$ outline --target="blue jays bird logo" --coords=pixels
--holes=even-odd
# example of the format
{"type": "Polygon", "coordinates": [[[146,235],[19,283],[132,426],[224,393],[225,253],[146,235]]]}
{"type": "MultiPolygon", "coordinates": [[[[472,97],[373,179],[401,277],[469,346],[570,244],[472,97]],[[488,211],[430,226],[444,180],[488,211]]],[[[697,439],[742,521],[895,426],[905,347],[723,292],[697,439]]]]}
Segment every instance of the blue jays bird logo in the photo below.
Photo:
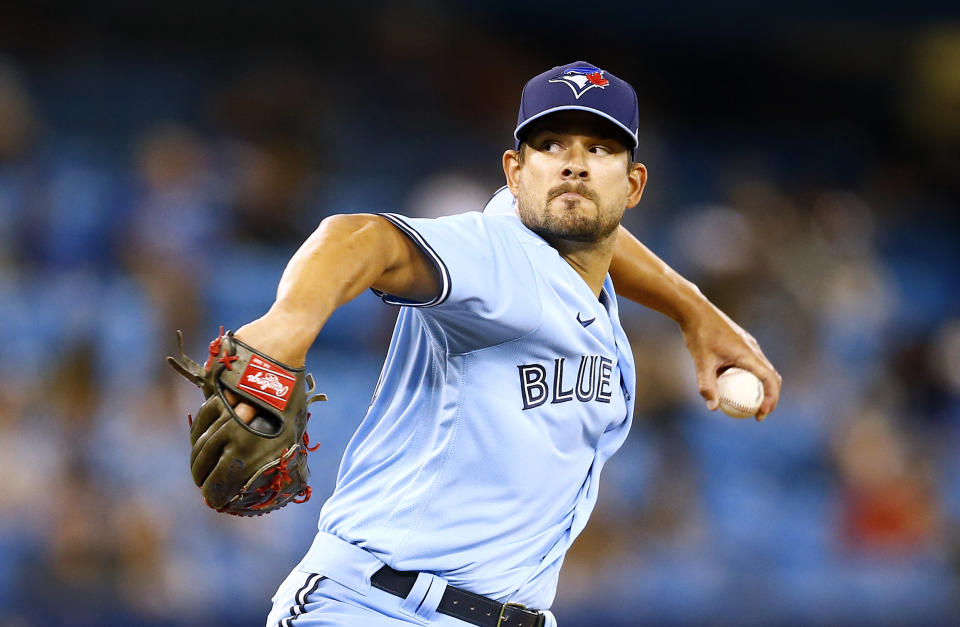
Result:
{"type": "Polygon", "coordinates": [[[597,87],[603,89],[609,84],[609,81],[603,77],[604,71],[591,66],[577,66],[566,70],[560,75],[547,81],[551,83],[560,83],[565,84],[571,88],[576,99],[578,99],[586,92],[593,88],[597,87]]]}

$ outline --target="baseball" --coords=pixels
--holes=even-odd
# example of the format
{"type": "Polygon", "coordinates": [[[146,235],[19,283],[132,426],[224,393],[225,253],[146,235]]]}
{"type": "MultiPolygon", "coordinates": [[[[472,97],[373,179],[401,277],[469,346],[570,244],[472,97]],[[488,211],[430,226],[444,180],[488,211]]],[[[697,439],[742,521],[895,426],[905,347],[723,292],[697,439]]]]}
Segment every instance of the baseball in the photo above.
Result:
{"type": "Polygon", "coordinates": [[[726,414],[734,418],[746,418],[755,416],[761,406],[764,396],[764,389],[761,381],[752,373],[743,369],[734,367],[726,370],[718,377],[717,382],[719,397],[719,407],[726,414]]]}

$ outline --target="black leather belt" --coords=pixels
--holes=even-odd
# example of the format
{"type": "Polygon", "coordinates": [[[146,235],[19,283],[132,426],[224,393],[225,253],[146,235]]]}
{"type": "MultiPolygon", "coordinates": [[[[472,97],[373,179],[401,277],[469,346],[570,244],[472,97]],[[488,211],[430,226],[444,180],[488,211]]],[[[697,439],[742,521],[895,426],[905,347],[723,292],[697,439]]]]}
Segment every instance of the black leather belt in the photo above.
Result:
{"type": "MultiPolygon", "coordinates": [[[[543,627],[545,623],[545,615],[515,603],[502,604],[483,596],[447,585],[437,608],[438,612],[450,616],[479,627],[543,627]]],[[[373,586],[399,597],[406,598],[413,588],[420,573],[397,571],[385,565],[370,578],[373,586]]]]}

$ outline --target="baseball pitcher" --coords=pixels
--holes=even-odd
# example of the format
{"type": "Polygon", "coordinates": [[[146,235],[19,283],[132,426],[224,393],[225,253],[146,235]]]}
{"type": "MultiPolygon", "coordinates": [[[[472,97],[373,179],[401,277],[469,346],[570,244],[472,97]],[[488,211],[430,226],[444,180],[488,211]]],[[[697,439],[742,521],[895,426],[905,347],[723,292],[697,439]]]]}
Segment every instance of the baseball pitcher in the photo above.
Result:
{"type": "Polygon", "coordinates": [[[637,159],[637,97],[630,84],[587,62],[575,62],[532,77],[522,93],[514,146],[501,158],[507,186],[484,211],[420,220],[395,214],[335,216],[325,219],[291,259],[280,281],[276,302],[264,316],[214,340],[204,366],[181,357],[177,369],[203,389],[207,399],[191,425],[192,475],[212,508],[248,516],[308,498],[306,412],[313,383],[302,369],[308,349],[332,312],[368,288],[400,308],[389,350],[369,409],[344,453],[334,492],[321,509],[317,538],[275,594],[267,626],[341,626],[540,627],[557,625],[551,607],[564,555],[586,524],[597,498],[601,469],[627,437],[633,416],[635,376],[632,352],[618,315],[617,292],[676,319],[696,364],[700,389],[710,409],[717,407],[716,373],[733,364],[755,372],[764,383],[765,399],[756,418],[763,419],[776,406],[781,380],[754,340],[620,226],[622,215],[640,201],[648,173],[637,159]]]}

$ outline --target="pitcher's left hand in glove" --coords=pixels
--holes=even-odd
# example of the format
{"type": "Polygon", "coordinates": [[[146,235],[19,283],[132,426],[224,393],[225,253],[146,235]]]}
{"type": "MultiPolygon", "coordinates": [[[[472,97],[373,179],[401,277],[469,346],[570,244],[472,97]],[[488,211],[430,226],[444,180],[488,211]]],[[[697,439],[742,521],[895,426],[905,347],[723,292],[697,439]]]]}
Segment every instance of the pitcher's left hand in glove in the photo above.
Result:
{"type": "Polygon", "coordinates": [[[210,343],[209,357],[203,367],[183,354],[182,333],[177,332],[180,360],[167,356],[168,363],[182,375],[202,389],[206,399],[190,424],[191,470],[196,485],[201,487],[206,504],[218,511],[241,516],[256,516],[276,510],[290,502],[302,503],[310,498],[307,452],[312,450],[306,433],[307,405],[317,400],[327,400],[323,393],[310,396],[314,390],[313,378],[301,368],[293,368],[277,361],[242,342],[221,327],[219,336],[210,343]],[[247,424],[239,417],[227,397],[230,392],[256,408],[258,414],[247,424]]]}

